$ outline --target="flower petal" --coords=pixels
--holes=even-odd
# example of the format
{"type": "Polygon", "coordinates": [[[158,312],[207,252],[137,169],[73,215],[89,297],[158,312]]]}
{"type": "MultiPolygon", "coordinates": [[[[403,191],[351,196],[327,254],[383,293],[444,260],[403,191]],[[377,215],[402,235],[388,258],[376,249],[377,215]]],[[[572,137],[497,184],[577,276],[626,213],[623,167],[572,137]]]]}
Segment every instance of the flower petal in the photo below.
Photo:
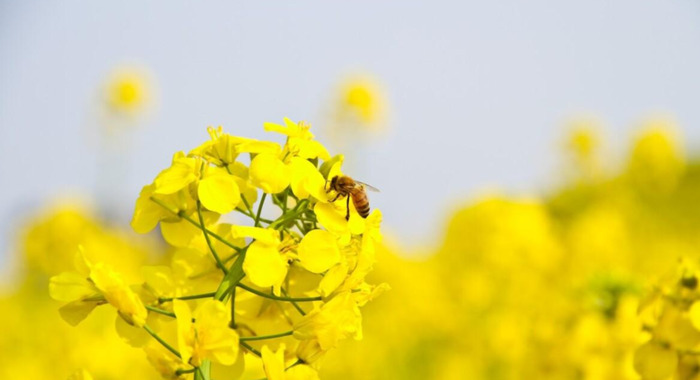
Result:
{"type": "Polygon", "coordinates": [[[281,344],[276,353],[274,352],[265,344],[262,348],[261,353],[264,371],[268,380],[285,380],[285,374],[284,355],[285,345],[281,344]]]}
{"type": "Polygon", "coordinates": [[[198,228],[184,219],[181,219],[175,222],[161,222],[161,233],[166,242],[176,247],[188,247],[193,243],[191,242],[203,232],[198,228]]]}
{"type": "Polygon", "coordinates": [[[251,281],[256,285],[262,287],[268,287],[279,284],[284,280],[287,272],[287,263],[275,246],[266,244],[259,241],[255,241],[248,248],[243,266],[243,269],[251,281]]]}
{"type": "Polygon", "coordinates": [[[318,290],[322,297],[327,297],[341,285],[345,279],[348,274],[349,269],[347,264],[343,262],[340,262],[329,269],[327,273],[324,276],[319,285],[318,290]]]}
{"type": "Polygon", "coordinates": [[[286,380],[319,380],[319,376],[317,371],[310,366],[305,364],[299,364],[301,365],[296,365],[288,369],[285,374],[286,376],[286,380]]]}
{"type": "Polygon", "coordinates": [[[200,181],[198,187],[198,196],[203,206],[212,211],[222,214],[232,211],[240,202],[240,190],[234,178],[227,174],[217,174],[208,176],[200,181]]]}
{"type": "Polygon", "coordinates": [[[291,173],[288,167],[275,155],[267,153],[261,153],[254,158],[250,165],[250,175],[252,183],[267,193],[274,194],[281,192],[289,185],[291,173]]]}
{"type": "Polygon", "coordinates": [[[161,171],[154,181],[155,187],[154,192],[158,194],[172,194],[182,189],[197,179],[195,173],[196,159],[189,157],[185,157],[183,152],[178,152],[173,159],[171,167],[161,171]]]}
{"type": "Polygon", "coordinates": [[[302,265],[308,270],[314,273],[322,273],[340,261],[340,252],[336,237],[330,232],[323,230],[312,230],[302,240],[298,248],[298,254],[302,265]]]}
{"type": "Polygon", "coordinates": [[[194,336],[194,332],[191,311],[186,301],[178,300],[173,300],[173,310],[177,318],[177,327],[178,347],[181,357],[183,363],[188,363],[193,354],[194,336]]]}
{"type": "Polygon", "coordinates": [[[207,300],[198,307],[194,312],[195,324],[197,332],[198,347],[206,357],[224,365],[232,365],[238,359],[238,347],[239,341],[237,332],[229,327],[230,317],[229,311],[223,303],[217,300],[207,300]]]}
{"type": "Polygon", "coordinates": [[[49,292],[51,297],[57,301],[70,302],[98,294],[97,289],[83,276],[74,272],[65,272],[55,276],[51,277],[49,285],[49,292]]]}
{"type": "Polygon", "coordinates": [[[291,187],[294,194],[299,198],[307,198],[310,194],[315,198],[325,202],[328,198],[327,194],[325,190],[326,185],[326,181],[316,167],[312,163],[305,159],[297,157],[291,159],[289,166],[291,173],[291,187]]]}
{"type": "Polygon", "coordinates": [[[97,302],[74,301],[67,304],[59,308],[59,312],[62,318],[63,319],[72,326],[76,326],[86,318],[98,304],[97,302]]]}

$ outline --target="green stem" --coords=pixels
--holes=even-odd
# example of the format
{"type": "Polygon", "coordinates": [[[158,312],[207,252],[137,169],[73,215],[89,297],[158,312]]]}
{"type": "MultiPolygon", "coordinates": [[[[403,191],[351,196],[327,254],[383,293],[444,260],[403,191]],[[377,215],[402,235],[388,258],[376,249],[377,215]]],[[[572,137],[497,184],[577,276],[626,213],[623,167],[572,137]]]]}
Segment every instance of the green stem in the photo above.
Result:
{"type": "Polygon", "coordinates": [[[254,226],[256,227],[260,226],[260,220],[262,209],[267,195],[268,194],[263,192],[258,208],[256,218],[255,216],[255,221],[254,226]]]}
{"type": "Polygon", "coordinates": [[[295,366],[300,365],[305,363],[302,359],[298,359],[297,361],[285,369],[286,370],[287,370],[295,366]]]}
{"type": "MultiPolygon", "coordinates": [[[[290,301],[291,303],[297,310],[302,316],[305,316],[306,314],[302,308],[294,301],[290,301]]],[[[284,288],[281,288],[282,293],[286,296],[288,295],[284,288]]]]}
{"type": "Polygon", "coordinates": [[[83,302],[90,302],[105,303],[107,302],[105,297],[101,294],[95,296],[89,297],[82,299],[83,302]]]}
{"type": "Polygon", "coordinates": [[[218,267],[222,270],[225,275],[228,271],[215,250],[211,242],[207,229],[205,225],[201,209],[201,202],[197,200],[197,211],[199,219],[201,229],[204,235],[207,244],[216,262],[218,267]]]}
{"type": "Polygon", "coordinates": [[[309,232],[308,231],[305,227],[305,225],[302,221],[300,224],[299,220],[295,220],[294,223],[299,230],[303,235],[305,235],[309,232]]]}
{"type": "Polygon", "coordinates": [[[244,204],[245,205],[249,215],[250,216],[252,217],[253,215],[252,207],[243,194],[241,194],[241,198],[244,204]]]}
{"type": "Polygon", "coordinates": [[[183,374],[194,373],[196,370],[196,368],[193,368],[189,369],[179,369],[175,371],[175,373],[178,377],[179,376],[183,374]]]}
{"type": "Polygon", "coordinates": [[[317,296],[319,297],[301,297],[297,298],[287,297],[282,297],[271,294],[268,294],[257,290],[242,283],[238,283],[237,286],[247,291],[262,297],[271,299],[279,301],[294,302],[304,302],[321,301],[323,297],[317,296]]]}
{"type": "Polygon", "coordinates": [[[248,344],[244,341],[240,341],[240,345],[241,345],[257,356],[260,357],[261,357],[261,353],[248,344]]]}
{"type": "MultiPolygon", "coordinates": [[[[174,211],[160,200],[152,196],[151,195],[150,200],[164,208],[168,211],[180,217],[189,222],[198,228],[202,229],[202,226],[192,218],[180,212],[174,211]]],[[[236,251],[240,253],[243,249],[231,243],[217,234],[212,231],[207,229],[208,234],[236,251]]]]}
{"type": "Polygon", "coordinates": [[[238,257],[231,266],[229,272],[223,279],[215,293],[214,298],[224,302],[226,298],[229,294],[241,280],[245,277],[245,273],[243,270],[243,263],[245,260],[247,247],[238,257]]]}
{"type": "Polygon", "coordinates": [[[288,187],[285,191],[283,200],[282,207],[283,214],[287,212],[288,208],[288,201],[289,189],[288,187]]]}
{"type": "MultiPolygon", "coordinates": [[[[240,209],[237,208],[234,210],[254,220],[255,219],[255,215],[252,212],[250,213],[240,209]]],[[[260,221],[269,224],[273,222],[272,220],[260,217],[260,221]]]]}
{"type": "Polygon", "coordinates": [[[262,340],[273,339],[281,337],[289,336],[293,334],[293,330],[292,332],[291,330],[286,332],[276,334],[246,337],[239,337],[240,341],[253,341],[262,340]]]}
{"type": "Polygon", "coordinates": [[[284,224],[288,221],[296,218],[300,215],[306,212],[306,205],[308,204],[308,200],[305,199],[298,203],[296,207],[290,213],[284,214],[270,224],[268,228],[276,228],[284,224]]]}
{"type": "Polygon", "coordinates": [[[144,307],[148,310],[167,316],[174,318],[176,318],[176,316],[174,313],[158,308],[151,306],[147,305],[144,307]]]}
{"type": "Polygon", "coordinates": [[[227,263],[238,256],[241,253],[237,252],[222,260],[223,263],[227,263]]]}
{"type": "Polygon", "coordinates": [[[211,380],[211,361],[207,359],[203,360],[200,366],[196,367],[195,378],[196,379],[207,380],[211,380]]]}
{"type": "Polygon", "coordinates": [[[229,324],[229,327],[236,330],[237,326],[235,320],[235,305],[236,291],[236,287],[231,288],[231,296],[230,303],[231,307],[230,308],[231,320],[229,324]]]}
{"type": "Polygon", "coordinates": [[[172,353],[179,358],[182,358],[180,353],[166,342],[159,336],[149,327],[146,324],[142,327],[155,339],[168,350],[172,353]]]}
{"type": "Polygon", "coordinates": [[[158,299],[158,302],[161,303],[173,301],[174,299],[183,300],[189,300],[207,298],[212,298],[217,293],[213,292],[210,292],[212,293],[207,293],[191,295],[187,296],[175,297],[162,297],[158,299]]]}

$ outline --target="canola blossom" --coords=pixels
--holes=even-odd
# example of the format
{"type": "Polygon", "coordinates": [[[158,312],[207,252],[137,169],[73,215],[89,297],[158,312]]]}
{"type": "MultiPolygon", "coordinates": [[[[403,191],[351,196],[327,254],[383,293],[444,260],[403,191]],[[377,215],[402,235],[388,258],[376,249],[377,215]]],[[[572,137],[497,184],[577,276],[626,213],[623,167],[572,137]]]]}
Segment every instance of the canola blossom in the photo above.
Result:
{"type": "Polygon", "coordinates": [[[697,261],[682,259],[676,268],[660,278],[641,301],[639,307],[639,315],[645,335],[646,341],[637,348],[634,355],[634,367],[644,380],[652,380],[672,378],[685,379],[697,378],[700,367],[700,292],[698,288],[698,277],[700,273],[697,261]]]}
{"type": "MultiPolygon", "coordinates": [[[[369,285],[364,279],[374,266],[376,248],[381,242],[381,212],[376,208],[365,220],[350,206],[350,218],[346,218],[345,202],[331,202],[336,194],[326,186],[331,177],[342,174],[343,155],[333,156],[315,139],[307,124],[284,119],[284,124],[265,123],[266,130],[286,137],[283,144],[229,135],[220,128],[209,128],[210,139],[188,153],[176,152],[169,167],[161,171],[149,185],[144,186],[136,202],[131,225],[136,232],[146,233],[159,226],[162,237],[170,247],[169,261],[142,266],[138,276],[119,272],[104,261],[90,259],[90,247],[82,247],[75,256],[73,269],[53,276],[48,284],[51,297],[64,303],[59,314],[72,326],[83,322],[99,305],[111,306],[117,314],[116,332],[130,345],[143,349],[151,365],[165,378],[315,379],[325,355],[346,338],[362,339],[362,306],[389,288],[387,284],[369,285]]],[[[73,377],[86,379],[89,374],[78,371],[73,377]]]]}
{"type": "Polygon", "coordinates": [[[386,97],[382,88],[377,79],[365,74],[366,75],[357,75],[347,78],[341,82],[336,90],[335,99],[333,103],[333,114],[335,122],[341,124],[353,124],[356,128],[360,128],[369,130],[381,128],[385,122],[386,114],[386,97]]]}
{"type": "Polygon", "coordinates": [[[112,117],[134,117],[143,112],[148,106],[151,101],[152,93],[149,83],[148,75],[144,69],[135,67],[124,66],[116,68],[112,71],[103,85],[102,96],[105,110],[110,113],[112,117]]]}

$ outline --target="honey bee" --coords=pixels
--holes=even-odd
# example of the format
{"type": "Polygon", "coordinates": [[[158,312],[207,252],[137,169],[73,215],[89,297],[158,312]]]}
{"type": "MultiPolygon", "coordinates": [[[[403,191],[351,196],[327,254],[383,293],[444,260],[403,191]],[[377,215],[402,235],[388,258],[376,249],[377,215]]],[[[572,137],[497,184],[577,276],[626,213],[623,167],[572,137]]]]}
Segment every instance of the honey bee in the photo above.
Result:
{"type": "Polygon", "coordinates": [[[346,206],[347,211],[346,216],[346,220],[349,220],[350,213],[349,204],[351,198],[356,210],[362,218],[367,218],[370,212],[370,207],[368,198],[365,190],[379,192],[379,190],[369,185],[353,179],[347,176],[334,176],[331,180],[327,193],[331,191],[336,191],[337,195],[330,201],[332,202],[336,201],[339,197],[343,196],[347,197],[346,206]]]}

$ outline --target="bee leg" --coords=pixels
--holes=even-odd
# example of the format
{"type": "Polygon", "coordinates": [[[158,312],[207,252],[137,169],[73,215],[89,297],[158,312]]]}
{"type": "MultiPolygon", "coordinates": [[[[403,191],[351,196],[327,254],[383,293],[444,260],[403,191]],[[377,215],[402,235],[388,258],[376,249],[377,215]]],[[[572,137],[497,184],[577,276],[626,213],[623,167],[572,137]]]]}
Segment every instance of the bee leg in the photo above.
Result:
{"type": "Polygon", "coordinates": [[[349,221],[350,214],[349,207],[350,197],[348,194],[346,204],[347,213],[346,211],[346,218],[345,216],[346,221],[349,221]]]}
{"type": "Polygon", "coordinates": [[[329,202],[333,202],[337,200],[340,196],[340,194],[338,194],[329,202]]]}

